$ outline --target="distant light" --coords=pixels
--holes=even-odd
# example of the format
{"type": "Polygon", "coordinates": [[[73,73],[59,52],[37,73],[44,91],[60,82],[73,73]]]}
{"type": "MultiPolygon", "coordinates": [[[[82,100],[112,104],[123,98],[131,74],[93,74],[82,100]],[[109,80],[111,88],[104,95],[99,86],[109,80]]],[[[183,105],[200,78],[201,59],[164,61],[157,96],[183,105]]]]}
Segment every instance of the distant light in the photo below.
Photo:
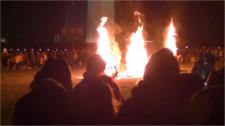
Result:
{"type": "Polygon", "coordinates": [[[50,51],[50,49],[47,49],[47,51],[50,51]]]}
{"type": "Polygon", "coordinates": [[[207,82],[204,82],[204,85],[207,86],[207,82]]]}
{"type": "Polygon", "coordinates": [[[26,51],[26,49],[23,50],[26,51]]]}
{"type": "Polygon", "coordinates": [[[218,47],[219,51],[221,48],[219,45],[218,47]]]}
{"type": "Polygon", "coordinates": [[[7,48],[4,48],[3,51],[3,53],[8,53],[8,52],[7,48]]]}
{"type": "Polygon", "coordinates": [[[67,51],[67,49],[63,49],[66,51],[67,51]]]}
{"type": "Polygon", "coordinates": [[[208,63],[209,62],[204,62],[204,65],[207,65],[208,63]]]}
{"type": "Polygon", "coordinates": [[[204,46],[203,48],[205,49],[207,47],[204,46]]]}
{"type": "Polygon", "coordinates": [[[16,50],[19,51],[19,49],[16,50]]]}
{"type": "Polygon", "coordinates": [[[4,43],[6,43],[6,40],[3,38],[1,38],[1,42],[4,43]]]}
{"type": "Polygon", "coordinates": [[[11,52],[13,49],[10,49],[11,52]]]}
{"type": "Polygon", "coordinates": [[[55,50],[58,51],[58,49],[55,50]]]}
{"type": "Polygon", "coordinates": [[[186,49],[189,48],[187,44],[186,46],[186,49]]]}
{"type": "Polygon", "coordinates": [[[42,49],[39,49],[40,52],[42,49]]]}
{"type": "Polygon", "coordinates": [[[33,51],[34,51],[34,49],[30,49],[33,51]]]}

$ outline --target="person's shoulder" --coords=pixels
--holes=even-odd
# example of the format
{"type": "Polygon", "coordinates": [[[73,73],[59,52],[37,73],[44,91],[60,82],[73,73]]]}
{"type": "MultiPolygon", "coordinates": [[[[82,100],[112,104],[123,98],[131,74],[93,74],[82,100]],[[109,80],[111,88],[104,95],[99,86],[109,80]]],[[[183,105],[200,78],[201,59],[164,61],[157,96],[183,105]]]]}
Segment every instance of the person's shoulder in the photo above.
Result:
{"type": "Polygon", "coordinates": [[[104,81],[107,82],[113,82],[113,80],[110,76],[103,74],[102,74],[98,76],[99,79],[104,81]]]}
{"type": "Polygon", "coordinates": [[[27,93],[29,94],[26,94],[19,99],[16,103],[16,106],[19,107],[24,106],[30,103],[33,99],[32,93],[27,93]]]}
{"type": "Polygon", "coordinates": [[[116,121],[120,124],[133,124],[133,121],[136,121],[140,119],[141,120],[139,117],[140,117],[140,114],[145,112],[146,111],[145,108],[139,100],[133,97],[129,98],[131,99],[126,100],[120,108],[119,112],[116,118],[116,121]]]}
{"type": "Polygon", "coordinates": [[[137,110],[137,111],[142,108],[141,105],[142,107],[142,103],[141,98],[136,97],[132,97],[128,99],[123,103],[122,107],[121,105],[121,110],[124,111],[133,111],[137,110]]]}
{"type": "Polygon", "coordinates": [[[44,79],[38,82],[31,92],[33,96],[35,99],[39,99],[41,98],[46,100],[49,99],[47,100],[56,99],[63,99],[67,96],[67,92],[65,88],[58,82],[57,81],[50,78],[45,78],[47,79],[44,79]]]}
{"type": "Polygon", "coordinates": [[[50,78],[45,78],[47,79],[44,79],[39,82],[40,84],[39,83],[40,88],[50,88],[57,89],[63,92],[66,92],[66,90],[59,82],[55,80],[50,78]]]}

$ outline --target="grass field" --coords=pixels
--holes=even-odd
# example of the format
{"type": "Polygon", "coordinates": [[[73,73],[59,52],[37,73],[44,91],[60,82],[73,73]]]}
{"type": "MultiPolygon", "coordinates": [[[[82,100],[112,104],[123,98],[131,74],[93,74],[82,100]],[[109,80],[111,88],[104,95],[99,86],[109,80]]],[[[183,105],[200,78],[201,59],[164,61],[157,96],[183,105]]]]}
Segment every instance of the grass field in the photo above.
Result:
{"type": "MultiPolygon", "coordinates": [[[[15,105],[18,99],[22,97],[22,96],[30,91],[29,85],[32,81],[36,72],[41,69],[39,68],[35,68],[31,70],[22,69],[20,70],[1,70],[1,124],[4,125],[8,125],[12,124],[12,119],[15,105]]],[[[125,79],[126,78],[122,79],[115,80],[118,84],[120,87],[125,100],[129,98],[131,96],[130,92],[133,87],[137,81],[141,79],[142,78],[133,78],[125,79]]],[[[85,68],[83,67],[78,67],[80,68],[74,67],[76,68],[71,68],[72,74],[72,79],[74,86],[79,83],[81,79],[76,78],[78,77],[82,77],[83,72],[84,74],[85,68]]],[[[190,72],[192,65],[193,64],[181,64],[180,67],[182,71],[180,72],[190,72]]],[[[219,67],[224,66],[223,62],[221,63],[217,63],[219,67]]]]}

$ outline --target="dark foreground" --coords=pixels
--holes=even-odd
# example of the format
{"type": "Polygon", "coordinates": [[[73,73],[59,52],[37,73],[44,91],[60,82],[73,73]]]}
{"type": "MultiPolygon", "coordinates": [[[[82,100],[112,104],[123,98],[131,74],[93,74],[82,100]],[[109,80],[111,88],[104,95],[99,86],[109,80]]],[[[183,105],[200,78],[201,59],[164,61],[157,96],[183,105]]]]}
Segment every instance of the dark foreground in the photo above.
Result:
{"type": "MultiPolygon", "coordinates": [[[[4,125],[8,125],[12,124],[12,119],[15,106],[15,104],[19,98],[26,94],[30,91],[29,85],[32,81],[35,74],[40,68],[39,69],[38,67],[31,70],[24,69],[18,70],[1,70],[1,124],[4,125]]],[[[123,96],[126,101],[131,95],[131,90],[138,80],[142,79],[140,78],[126,78],[122,79],[115,80],[119,85],[123,96]]],[[[71,68],[72,72],[72,76],[73,86],[76,86],[80,81],[81,80],[76,77],[82,77],[83,72],[85,71],[85,67],[84,66],[80,67],[77,67],[71,68]]],[[[191,71],[192,65],[193,64],[181,64],[180,67],[182,73],[188,73],[191,71]]],[[[223,67],[223,62],[217,62],[216,65],[216,69],[223,67]]]]}

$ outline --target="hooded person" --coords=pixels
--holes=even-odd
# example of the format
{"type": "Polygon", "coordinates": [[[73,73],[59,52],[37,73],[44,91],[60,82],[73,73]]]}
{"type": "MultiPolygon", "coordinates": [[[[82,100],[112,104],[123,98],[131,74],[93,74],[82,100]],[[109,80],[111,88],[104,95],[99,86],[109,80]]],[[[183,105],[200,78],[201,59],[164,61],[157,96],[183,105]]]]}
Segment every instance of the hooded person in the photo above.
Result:
{"type": "Polygon", "coordinates": [[[72,90],[72,83],[71,72],[70,68],[68,64],[65,60],[61,59],[56,59],[50,58],[52,59],[47,60],[42,69],[40,72],[41,72],[41,76],[44,78],[51,78],[57,81],[70,93],[72,90]]]}
{"type": "Polygon", "coordinates": [[[115,110],[114,110],[112,101],[114,100],[112,98],[114,95],[117,100],[122,100],[122,96],[120,92],[119,88],[115,82],[109,77],[105,75],[104,76],[104,72],[106,64],[105,62],[99,54],[93,54],[87,59],[86,71],[83,76],[84,78],[75,88],[73,91],[72,95],[73,115],[71,116],[75,117],[73,118],[78,120],[71,123],[76,124],[74,123],[83,124],[112,124],[114,116],[115,110]]]}
{"type": "MultiPolygon", "coordinates": [[[[16,104],[16,108],[15,108],[13,124],[28,125],[50,125],[67,124],[67,111],[64,109],[68,108],[67,105],[67,98],[69,94],[68,89],[69,86],[64,86],[67,85],[63,82],[70,82],[71,80],[69,67],[67,65],[65,61],[59,60],[49,59],[43,67],[35,76],[33,81],[30,86],[31,86],[31,92],[25,95],[20,99],[18,101],[16,104]],[[60,69],[64,69],[65,70],[60,70],[60,69]],[[65,79],[64,81],[62,80],[65,79]],[[67,81],[65,80],[68,79],[67,81]]],[[[72,87],[71,83],[66,83],[72,87]]]]}
{"type": "Polygon", "coordinates": [[[157,52],[152,55],[145,68],[144,78],[143,81],[140,81],[137,87],[135,87],[132,91],[133,96],[125,102],[121,108],[116,120],[118,124],[132,124],[139,125],[143,124],[147,125],[166,124],[180,124],[180,120],[179,117],[181,113],[176,111],[180,106],[176,102],[177,97],[178,93],[176,90],[177,81],[179,77],[179,73],[180,71],[178,63],[172,52],[168,48],[163,48],[157,52]]]}

